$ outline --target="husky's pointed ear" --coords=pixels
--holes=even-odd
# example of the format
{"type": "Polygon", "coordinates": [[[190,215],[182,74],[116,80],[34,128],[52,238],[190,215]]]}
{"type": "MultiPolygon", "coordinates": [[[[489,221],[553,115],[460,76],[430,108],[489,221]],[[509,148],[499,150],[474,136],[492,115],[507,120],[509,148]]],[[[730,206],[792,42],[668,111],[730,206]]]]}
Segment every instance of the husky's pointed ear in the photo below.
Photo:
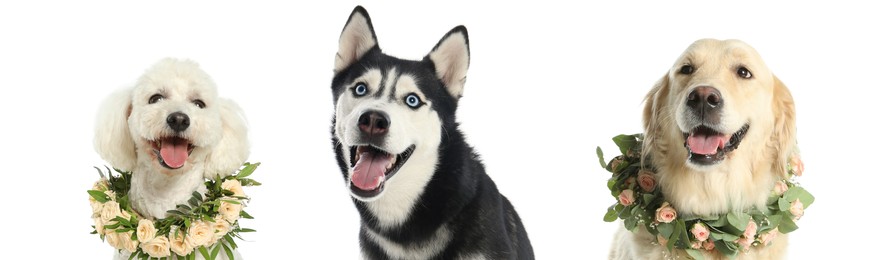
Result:
{"type": "Polygon", "coordinates": [[[247,131],[247,125],[245,117],[239,106],[231,100],[219,98],[217,104],[222,123],[222,136],[219,142],[215,144],[207,156],[205,163],[206,167],[204,173],[204,177],[213,179],[216,175],[225,176],[233,174],[247,159],[249,154],[249,145],[247,131]]]}
{"type": "Polygon", "coordinates": [[[94,148],[101,158],[110,163],[112,167],[125,171],[130,171],[134,169],[137,159],[135,143],[131,135],[128,121],[132,108],[132,88],[127,88],[116,91],[106,98],[100,106],[95,124],[94,148]]]}
{"type": "Polygon", "coordinates": [[[335,60],[334,68],[334,72],[338,73],[358,60],[370,50],[378,45],[376,36],[369,16],[366,10],[361,6],[357,6],[352,12],[340,36],[339,47],[335,60]]]}
{"type": "Polygon", "coordinates": [[[667,106],[666,100],[669,90],[669,83],[670,81],[669,74],[665,74],[653,87],[645,97],[645,103],[643,111],[643,121],[644,133],[643,148],[641,152],[641,159],[644,160],[649,156],[657,142],[656,139],[661,137],[662,124],[661,120],[668,117],[662,113],[666,113],[663,108],[667,106]]]}
{"type": "Polygon", "coordinates": [[[787,172],[784,166],[788,164],[791,155],[796,152],[796,123],[795,104],[790,92],[784,84],[773,74],[774,89],[773,87],[773,110],[775,123],[774,126],[774,131],[770,142],[778,149],[775,163],[772,168],[777,173],[782,174],[779,176],[788,177],[787,172]]]}
{"type": "Polygon", "coordinates": [[[431,52],[427,55],[427,59],[433,62],[438,78],[441,79],[445,87],[450,94],[457,99],[461,97],[465,83],[467,70],[469,66],[470,57],[469,44],[467,29],[463,26],[457,26],[448,32],[438,43],[431,52]]]}

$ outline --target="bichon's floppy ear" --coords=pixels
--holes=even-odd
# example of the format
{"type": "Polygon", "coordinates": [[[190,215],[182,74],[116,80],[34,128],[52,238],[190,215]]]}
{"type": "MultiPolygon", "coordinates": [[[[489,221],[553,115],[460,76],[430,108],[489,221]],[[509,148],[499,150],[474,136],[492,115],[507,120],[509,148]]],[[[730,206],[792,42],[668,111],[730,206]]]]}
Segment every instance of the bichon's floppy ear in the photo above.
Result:
{"type": "Polygon", "coordinates": [[[247,125],[245,117],[241,109],[235,102],[223,98],[219,98],[217,104],[222,123],[222,136],[218,143],[214,145],[212,149],[207,156],[205,163],[204,177],[212,179],[217,175],[225,176],[230,175],[236,171],[247,160],[249,153],[249,144],[247,134],[247,125]]]}
{"type": "Polygon", "coordinates": [[[669,74],[665,74],[653,87],[646,96],[643,112],[643,121],[644,133],[643,148],[641,154],[641,160],[645,160],[650,154],[656,143],[656,139],[660,137],[663,128],[661,120],[663,118],[668,118],[663,113],[667,113],[664,109],[667,105],[666,100],[669,90],[669,74]]]}
{"type": "Polygon", "coordinates": [[[135,143],[131,135],[128,123],[128,119],[132,109],[132,88],[126,88],[115,92],[105,99],[99,108],[95,127],[94,148],[103,159],[110,163],[112,167],[125,171],[132,171],[136,165],[137,159],[135,143]]]}
{"type": "Polygon", "coordinates": [[[469,43],[467,29],[463,26],[457,26],[451,30],[444,36],[427,56],[426,58],[433,62],[438,78],[443,82],[446,89],[454,98],[459,99],[462,95],[470,59],[469,43]]]}
{"type": "Polygon", "coordinates": [[[773,75],[774,88],[773,89],[773,110],[775,122],[774,127],[774,132],[771,139],[771,143],[777,148],[777,156],[773,170],[781,176],[787,177],[787,172],[784,166],[788,164],[789,157],[795,152],[796,144],[796,118],[794,101],[790,92],[784,84],[778,78],[773,75]]]}
{"type": "Polygon", "coordinates": [[[334,67],[334,73],[338,73],[360,59],[365,54],[372,49],[378,47],[376,35],[367,11],[361,6],[357,6],[352,12],[340,36],[339,43],[339,49],[336,55],[334,67]]]}

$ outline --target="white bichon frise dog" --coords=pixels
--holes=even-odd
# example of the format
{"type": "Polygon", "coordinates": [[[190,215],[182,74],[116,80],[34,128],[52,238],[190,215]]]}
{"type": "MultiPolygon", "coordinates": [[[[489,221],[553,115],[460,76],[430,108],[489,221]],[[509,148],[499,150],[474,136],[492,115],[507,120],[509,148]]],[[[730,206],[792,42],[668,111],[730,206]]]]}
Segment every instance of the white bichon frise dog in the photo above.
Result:
{"type": "MultiPolygon", "coordinates": [[[[132,172],[131,187],[129,197],[133,209],[147,218],[163,218],[179,204],[186,204],[194,191],[205,192],[204,178],[212,178],[218,174],[225,176],[234,173],[247,159],[249,152],[246,122],[241,110],[233,101],[218,97],[216,86],[208,74],[193,61],[168,58],[158,62],[141,76],[133,87],[115,92],[101,105],[96,123],[95,148],[101,157],[117,169],[132,172]]],[[[129,259],[129,254],[125,252],[116,255],[116,259],[129,259]]],[[[227,259],[222,253],[218,259],[227,259]]]]}

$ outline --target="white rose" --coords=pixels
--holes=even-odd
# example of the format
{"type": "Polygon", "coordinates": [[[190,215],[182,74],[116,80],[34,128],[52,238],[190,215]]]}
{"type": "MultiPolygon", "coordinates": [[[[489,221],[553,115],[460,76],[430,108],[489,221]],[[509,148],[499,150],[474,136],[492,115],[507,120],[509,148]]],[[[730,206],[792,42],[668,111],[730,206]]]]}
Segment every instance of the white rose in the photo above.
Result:
{"type": "Polygon", "coordinates": [[[174,232],[170,232],[169,238],[172,252],[180,256],[185,256],[193,252],[194,247],[189,243],[189,239],[186,239],[184,234],[182,232],[178,232],[172,231],[174,232]]]}
{"type": "Polygon", "coordinates": [[[121,248],[128,251],[131,253],[136,251],[140,242],[137,240],[132,240],[132,232],[125,232],[123,233],[116,233],[119,237],[120,241],[119,241],[121,248]]]}
{"type": "Polygon", "coordinates": [[[143,220],[139,220],[137,230],[137,237],[139,242],[145,243],[153,239],[156,235],[157,231],[153,223],[153,221],[145,219],[141,219],[143,220]]]}
{"type": "MultiPolygon", "coordinates": [[[[218,210],[221,215],[228,221],[233,223],[239,218],[240,212],[242,208],[242,204],[236,204],[222,201],[218,210]]],[[[226,198],[222,200],[229,200],[232,198],[226,198]]]]}
{"type": "Polygon", "coordinates": [[[234,196],[243,197],[245,197],[245,194],[239,180],[229,179],[229,180],[225,180],[221,185],[222,189],[224,189],[233,192],[234,196]]]}
{"type": "Polygon", "coordinates": [[[153,257],[165,257],[170,256],[170,243],[168,238],[164,236],[158,236],[148,242],[141,244],[142,250],[148,254],[153,257]]]}
{"type": "Polygon", "coordinates": [[[199,221],[191,224],[190,228],[188,229],[188,233],[186,238],[190,244],[195,247],[202,246],[209,246],[208,242],[211,240],[214,235],[214,233],[210,225],[203,221],[199,221]]]}
{"type": "Polygon", "coordinates": [[[103,223],[108,224],[111,220],[120,215],[121,215],[121,211],[119,205],[116,201],[109,201],[105,203],[100,213],[100,217],[103,223]]]}

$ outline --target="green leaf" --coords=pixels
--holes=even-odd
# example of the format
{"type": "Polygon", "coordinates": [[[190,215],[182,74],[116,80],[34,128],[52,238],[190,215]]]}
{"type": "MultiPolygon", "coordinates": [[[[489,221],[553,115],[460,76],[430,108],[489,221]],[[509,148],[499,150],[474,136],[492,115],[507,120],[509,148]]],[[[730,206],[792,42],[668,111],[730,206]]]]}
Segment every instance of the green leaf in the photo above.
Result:
{"type": "Polygon", "coordinates": [[[663,237],[668,238],[672,236],[675,226],[673,222],[671,223],[660,223],[657,228],[659,232],[663,237]]]}
{"type": "Polygon", "coordinates": [[[783,197],[778,200],[778,207],[779,211],[788,211],[790,208],[790,202],[783,197]]]}
{"type": "Polygon", "coordinates": [[[224,237],[225,241],[226,241],[230,244],[231,248],[232,249],[236,249],[238,247],[233,238],[228,234],[227,233],[224,237]]]}
{"type": "Polygon", "coordinates": [[[239,180],[242,186],[260,186],[263,184],[259,182],[252,179],[244,178],[239,180]]]}
{"type": "Polygon", "coordinates": [[[198,250],[205,259],[210,259],[210,256],[208,251],[205,246],[200,246],[198,249],[198,250]]]}
{"type": "Polygon", "coordinates": [[[792,215],[788,212],[783,212],[782,215],[781,222],[778,226],[779,232],[785,234],[789,233],[798,229],[798,227],[794,221],[793,222],[792,215]]]}
{"type": "Polygon", "coordinates": [[[129,258],[127,259],[131,260],[134,259],[137,255],[136,253],[131,253],[129,258]]]}
{"type": "Polygon", "coordinates": [[[255,219],[244,210],[241,210],[240,212],[240,216],[243,218],[248,219],[255,219]]]}
{"type": "Polygon", "coordinates": [[[174,215],[183,216],[181,217],[185,217],[188,215],[180,211],[176,210],[168,210],[167,213],[174,215]]]}
{"type": "Polygon", "coordinates": [[[95,190],[87,190],[88,194],[97,201],[101,203],[105,203],[111,200],[111,199],[108,195],[101,191],[95,190]]]}
{"type": "Polygon", "coordinates": [[[673,250],[675,244],[679,241],[681,237],[681,233],[685,234],[686,230],[684,221],[677,220],[673,222],[675,223],[673,232],[669,238],[668,240],[667,247],[669,250],[673,250]]]}
{"type": "Polygon", "coordinates": [[[189,203],[192,207],[196,207],[198,206],[200,201],[195,197],[193,197],[188,200],[188,205],[189,203]]]}
{"type": "Polygon", "coordinates": [[[735,212],[729,212],[727,215],[727,220],[730,226],[734,227],[735,228],[740,231],[744,231],[747,227],[747,226],[750,221],[750,215],[746,214],[747,213],[735,212]]]}
{"type": "Polygon", "coordinates": [[[237,229],[238,232],[243,233],[252,232],[256,232],[256,230],[248,228],[241,228],[237,229]]]}
{"type": "Polygon", "coordinates": [[[607,212],[604,216],[604,221],[607,222],[612,222],[618,219],[619,212],[614,209],[614,207],[610,207],[607,212]]]}
{"type": "Polygon", "coordinates": [[[602,168],[606,169],[606,164],[605,162],[603,153],[601,148],[598,146],[596,149],[596,153],[600,164],[602,168]]]}
{"type": "Polygon", "coordinates": [[[789,190],[785,192],[784,197],[789,203],[799,199],[802,204],[804,205],[804,209],[814,202],[814,197],[807,191],[803,188],[799,186],[793,186],[789,190]]]}
{"type": "Polygon", "coordinates": [[[738,245],[733,242],[718,240],[716,241],[715,242],[715,246],[717,250],[725,255],[730,256],[734,256],[738,251],[738,245]]]}
{"type": "Polygon", "coordinates": [[[250,176],[254,171],[260,164],[260,163],[251,164],[249,163],[245,163],[244,166],[236,176],[236,178],[240,179],[243,178],[250,176]]]}
{"type": "Polygon", "coordinates": [[[628,154],[629,149],[637,145],[637,138],[633,135],[618,135],[612,139],[619,148],[622,154],[628,154]]]}
{"type": "Polygon", "coordinates": [[[225,252],[228,258],[228,259],[232,260],[235,259],[232,252],[233,250],[229,248],[226,244],[222,243],[219,243],[224,249],[225,252]]]}
{"type": "Polygon", "coordinates": [[[239,204],[237,205],[242,204],[239,201],[233,200],[221,200],[222,202],[226,202],[232,204],[239,204]]]}
{"type": "Polygon", "coordinates": [[[699,250],[693,249],[685,249],[685,252],[693,259],[700,260],[704,260],[705,258],[699,250]]]}
{"type": "Polygon", "coordinates": [[[210,259],[216,259],[221,248],[221,244],[223,243],[216,243],[215,247],[212,250],[210,255],[210,259]]]}

